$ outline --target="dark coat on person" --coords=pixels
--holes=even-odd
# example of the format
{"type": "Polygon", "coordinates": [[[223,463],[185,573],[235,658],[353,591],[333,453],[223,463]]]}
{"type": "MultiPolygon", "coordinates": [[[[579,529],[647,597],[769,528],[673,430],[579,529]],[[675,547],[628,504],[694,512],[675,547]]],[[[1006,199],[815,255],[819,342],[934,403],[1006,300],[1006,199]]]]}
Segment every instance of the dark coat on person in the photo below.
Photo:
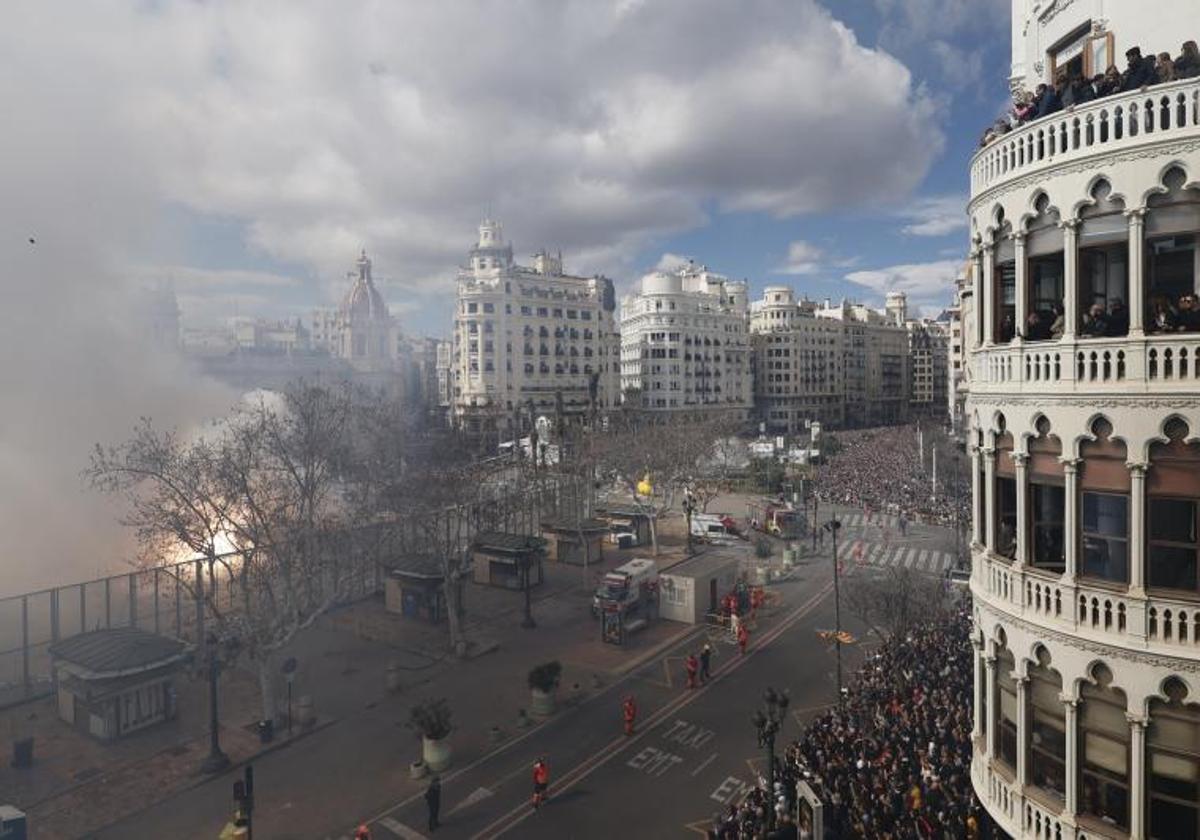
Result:
{"type": "Polygon", "coordinates": [[[1062,110],[1063,106],[1059,92],[1054,88],[1050,86],[1046,86],[1037,100],[1036,105],[1035,118],[1041,118],[1062,110]]]}
{"type": "Polygon", "coordinates": [[[1200,76],[1200,53],[1195,53],[1188,51],[1184,51],[1178,57],[1174,59],[1175,74],[1177,79],[1185,79],[1200,76]]]}
{"type": "Polygon", "coordinates": [[[1122,75],[1121,92],[1136,90],[1155,83],[1156,77],[1155,63],[1153,58],[1141,57],[1127,69],[1122,75]]]}

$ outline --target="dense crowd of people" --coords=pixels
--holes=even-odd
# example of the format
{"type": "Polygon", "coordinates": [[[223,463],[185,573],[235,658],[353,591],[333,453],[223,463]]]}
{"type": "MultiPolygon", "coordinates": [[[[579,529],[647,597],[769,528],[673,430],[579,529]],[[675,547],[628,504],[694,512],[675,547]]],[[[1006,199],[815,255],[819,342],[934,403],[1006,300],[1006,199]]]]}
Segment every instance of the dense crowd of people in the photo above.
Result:
{"type": "Polygon", "coordinates": [[[1111,64],[1104,73],[1086,78],[1063,67],[1058,70],[1052,84],[1039,84],[1034,91],[1020,91],[1014,94],[1012,106],[1006,115],[998,119],[984,132],[979,145],[984,146],[1024,124],[1091,101],[1124,92],[1143,89],[1153,85],[1200,76],[1200,53],[1194,40],[1183,42],[1180,54],[1173,58],[1167,51],[1154,56],[1143,56],[1139,47],[1133,47],[1126,51],[1127,66],[1123,72],[1111,64]]]}
{"type": "Polygon", "coordinates": [[[869,657],[846,693],[844,702],[812,721],[801,738],[776,757],[776,786],[769,796],[763,779],[745,798],[714,817],[709,836],[721,840],[774,840],[778,838],[869,840],[977,840],[981,835],[982,811],[970,783],[972,708],[968,609],[960,607],[885,645],[876,655],[869,657]],[[825,838],[815,838],[797,815],[796,782],[803,778],[823,803],[825,838]],[[767,808],[776,811],[776,830],[767,831],[767,808]]]}
{"type": "Polygon", "coordinates": [[[953,526],[957,515],[960,526],[965,527],[969,520],[970,476],[969,463],[962,454],[945,445],[945,438],[927,429],[924,437],[925,447],[924,458],[920,452],[917,427],[911,425],[836,432],[837,448],[816,469],[815,493],[821,502],[860,507],[868,511],[903,516],[908,520],[953,526]],[[933,494],[931,446],[939,447],[938,492],[933,494]],[[954,458],[956,454],[959,460],[956,485],[954,458]]]}

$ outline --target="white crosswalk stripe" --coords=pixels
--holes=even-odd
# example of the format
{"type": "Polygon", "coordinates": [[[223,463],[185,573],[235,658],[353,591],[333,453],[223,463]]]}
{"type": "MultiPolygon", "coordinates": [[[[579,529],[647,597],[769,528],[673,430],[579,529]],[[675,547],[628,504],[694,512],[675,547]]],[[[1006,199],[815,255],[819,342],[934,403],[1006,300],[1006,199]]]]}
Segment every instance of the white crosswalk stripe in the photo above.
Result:
{"type": "Polygon", "coordinates": [[[916,567],[917,568],[921,568],[928,558],[930,553],[928,549],[921,551],[916,567]]]}
{"type": "Polygon", "coordinates": [[[404,840],[427,840],[426,836],[419,832],[399,822],[391,817],[385,817],[378,821],[378,824],[404,840]]]}
{"type": "Polygon", "coordinates": [[[943,552],[942,554],[943,560],[941,566],[941,571],[945,571],[949,569],[952,565],[953,561],[953,555],[943,552]]]}

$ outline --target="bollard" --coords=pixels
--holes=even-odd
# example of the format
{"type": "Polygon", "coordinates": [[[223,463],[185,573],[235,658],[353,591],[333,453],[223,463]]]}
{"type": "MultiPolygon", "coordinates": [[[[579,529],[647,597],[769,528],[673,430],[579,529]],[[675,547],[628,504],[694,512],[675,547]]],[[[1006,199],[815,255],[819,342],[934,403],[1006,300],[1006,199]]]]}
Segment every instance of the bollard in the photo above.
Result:
{"type": "Polygon", "coordinates": [[[388,664],[385,675],[385,680],[387,691],[391,693],[395,693],[400,691],[402,686],[402,680],[401,671],[398,663],[393,661],[388,664]]]}

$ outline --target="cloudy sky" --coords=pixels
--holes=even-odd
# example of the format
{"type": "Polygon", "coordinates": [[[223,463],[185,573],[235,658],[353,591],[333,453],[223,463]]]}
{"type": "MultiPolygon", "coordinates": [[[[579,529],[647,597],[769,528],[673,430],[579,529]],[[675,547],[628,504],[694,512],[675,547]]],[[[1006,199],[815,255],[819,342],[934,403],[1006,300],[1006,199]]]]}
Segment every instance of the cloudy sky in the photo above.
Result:
{"type": "Polygon", "coordinates": [[[123,256],[130,278],[173,277],[190,323],[210,323],[233,314],[289,315],[336,299],[359,246],[369,248],[390,302],[414,333],[442,334],[448,327],[446,293],[480,216],[490,209],[522,257],[543,246],[562,249],[570,270],[607,273],[624,285],[667,255],[685,255],[757,285],[788,280],[818,296],[845,294],[873,301],[896,286],[932,305],[945,299],[943,284],[964,249],[962,205],[970,147],[1005,91],[1006,0],[774,0],[743,2],[672,0],[410,3],[138,2],[73,5],[68,25],[44,3],[19,4],[0,39],[36,126],[33,153],[84,155],[95,165],[126,170],[129,184],[107,197],[112,212],[147,212],[152,216],[123,256]]]}
{"type": "MultiPolygon", "coordinates": [[[[1007,86],[1008,0],[456,0],[452,2],[221,2],[9,0],[0,34],[5,129],[0,132],[0,338],[7,362],[0,370],[0,523],[10,537],[9,558],[33,551],[38,564],[77,552],[110,511],[71,511],[64,501],[88,494],[77,477],[93,442],[121,439],[141,413],[165,423],[219,413],[234,396],[147,352],[130,322],[136,289],[171,279],[189,325],[213,325],[233,315],[294,316],[336,301],[360,246],[371,252],[387,298],[411,334],[446,334],[455,272],[485,212],[499,218],[522,259],[540,247],[561,248],[569,271],[607,273],[623,288],[648,269],[688,256],[754,286],[788,281],[807,294],[881,302],[886,289],[901,288],[929,311],[941,307],[966,242],[963,210],[969,157],[980,130],[1001,106],[1007,86]]],[[[31,579],[33,562],[0,559],[0,572],[31,579]]],[[[108,544],[84,565],[107,568],[108,544]]]]}

